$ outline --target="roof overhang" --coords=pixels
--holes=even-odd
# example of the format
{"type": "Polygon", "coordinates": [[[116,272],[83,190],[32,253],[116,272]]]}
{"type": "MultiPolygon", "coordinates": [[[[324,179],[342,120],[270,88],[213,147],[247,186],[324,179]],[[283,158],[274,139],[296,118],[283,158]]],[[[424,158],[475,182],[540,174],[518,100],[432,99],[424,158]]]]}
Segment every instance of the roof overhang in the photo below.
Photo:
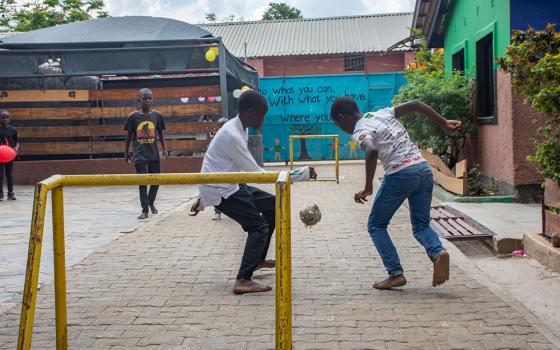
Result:
{"type": "Polygon", "coordinates": [[[428,47],[433,48],[440,48],[444,46],[444,33],[446,18],[452,5],[453,0],[416,0],[416,3],[413,18],[412,28],[420,30],[421,34],[426,40],[428,47]]]}

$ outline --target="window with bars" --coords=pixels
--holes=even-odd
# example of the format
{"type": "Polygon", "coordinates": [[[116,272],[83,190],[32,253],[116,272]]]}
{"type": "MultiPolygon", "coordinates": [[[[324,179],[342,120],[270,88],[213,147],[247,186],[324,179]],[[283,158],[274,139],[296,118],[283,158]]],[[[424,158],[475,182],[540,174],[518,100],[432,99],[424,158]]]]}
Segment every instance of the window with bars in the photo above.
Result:
{"type": "Polygon", "coordinates": [[[347,71],[360,71],[364,70],[364,58],[363,54],[358,56],[346,56],[344,59],[344,70],[347,71]]]}

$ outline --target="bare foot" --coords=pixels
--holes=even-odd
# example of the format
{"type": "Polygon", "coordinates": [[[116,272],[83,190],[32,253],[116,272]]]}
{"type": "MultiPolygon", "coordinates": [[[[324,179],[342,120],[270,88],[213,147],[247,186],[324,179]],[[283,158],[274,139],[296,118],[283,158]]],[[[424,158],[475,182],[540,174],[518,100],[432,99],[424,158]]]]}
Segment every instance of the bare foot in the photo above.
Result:
{"type": "Polygon", "coordinates": [[[158,214],[158,211],[154,205],[155,204],[150,204],[149,207],[152,214],[158,214]]]}
{"type": "Polygon", "coordinates": [[[233,288],[233,292],[236,294],[252,293],[259,292],[266,292],[271,290],[273,289],[269,286],[262,285],[258,283],[251,280],[239,279],[237,279],[235,283],[233,288]]]}
{"type": "Polygon", "coordinates": [[[257,265],[255,271],[258,270],[265,268],[270,269],[275,268],[275,260],[265,260],[261,262],[257,265]]]}
{"type": "Polygon", "coordinates": [[[449,262],[450,260],[448,252],[446,250],[442,250],[435,259],[434,264],[433,280],[432,285],[435,287],[444,283],[449,279],[449,262]]]}
{"type": "Polygon", "coordinates": [[[375,283],[373,286],[376,289],[384,290],[385,289],[390,289],[403,286],[407,284],[407,281],[404,275],[400,275],[398,276],[392,277],[388,277],[388,278],[380,282],[375,283]]]}

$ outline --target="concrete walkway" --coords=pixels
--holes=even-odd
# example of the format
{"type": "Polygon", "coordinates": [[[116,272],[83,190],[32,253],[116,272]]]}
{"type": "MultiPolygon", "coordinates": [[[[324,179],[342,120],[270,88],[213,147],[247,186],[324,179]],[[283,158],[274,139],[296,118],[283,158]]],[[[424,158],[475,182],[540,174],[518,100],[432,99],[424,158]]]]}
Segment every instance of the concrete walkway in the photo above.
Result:
{"type": "MultiPolygon", "coordinates": [[[[446,243],[452,258],[452,279],[439,288],[431,288],[431,264],[422,249],[412,237],[408,213],[404,207],[396,215],[390,227],[410,284],[398,291],[378,291],[371,288],[373,282],[384,277],[385,272],[365,228],[370,205],[361,206],[353,202],[353,193],[361,188],[363,180],[363,165],[343,165],[340,185],[329,182],[299,183],[292,187],[292,213],[294,349],[560,349],[550,330],[517,302],[502,293],[453,246],[446,243]],[[319,203],[323,213],[323,222],[311,229],[305,229],[298,219],[298,209],[305,203],[319,203]]],[[[162,220],[153,221],[97,250],[68,271],[69,341],[71,349],[274,349],[274,293],[238,296],[231,293],[246,235],[231,219],[212,221],[209,209],[195,218],[186,215],[188,204],[182,204],[162,220]]],[[[47,284],[39,292],[32,348],[54,349],[54,315],[53,284],[47,284]]],[[[13,349],[16,343],[20,308],[15,307],[0,315],[0,349],[13,349]]],[[[274,271],[259,271],[254,278],[274,286],[274,271]]],[[[95,214],[104,222],[108,220],[101,211],[95,214]]],[[[262,186],[271,191],[273,186],[262,186]]]]}

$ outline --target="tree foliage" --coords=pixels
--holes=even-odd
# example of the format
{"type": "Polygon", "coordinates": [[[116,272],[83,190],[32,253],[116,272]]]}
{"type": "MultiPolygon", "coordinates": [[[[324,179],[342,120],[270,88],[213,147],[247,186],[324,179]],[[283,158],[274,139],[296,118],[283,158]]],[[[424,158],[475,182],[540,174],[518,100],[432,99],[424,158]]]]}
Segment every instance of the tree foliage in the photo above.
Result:
{"type": "Polygon", "coordinates": [[[473,83],[458,72],[446,74],[443,61],[443,55],[439,53],[433,53],[424,47],[416,54],[416,63],[404,72],[408,83],[400,89],[393,99],[393,104],[398,104],[413,100],[419,100],[429,105],[448,119],[462,120],[464,126],[461,132],[453,135],[446,133],[425,117],[413,114],[402,119],[403,124],[414,141],[418,142],[419,146],[423,148],[432,148],[434,153],[439,155],[451,168],[456,163],[465,135],[473,132],[474,128],[470,119],[473,83]]]}
{"type": "Polygon", "coordinates": [[[531,28],[525,31],[513,31],[511,45],[507,48],[506,57],[498,60],[502,68],[511,74],[514,87],[532,107],[546,115],[547,119],[543,127],[537,129],[541,139],[534,140],[535,150],[535,155],[528,158],[539,166],[545,176],[551,178],[560,184],[560,33],[556,32],[555,25],[549,24],[542,32],[531,28]]]}
{"type": "Polygon", "coordinates": [[[97,18],[107,17],[108,13],[105,10],[104,0],[29,0],[21,4],[15,0],[0,0],[0,25],[10,30],[24,32],[57,25],[97,18]]]}
{"type": "Polygon", "coordinates": [[[298,19],[303,18],[300,10],[285,3],[280,3],[270,2],[267,8],[263,14],[262,20],[271,20],[292,19],[298,19]]]}

